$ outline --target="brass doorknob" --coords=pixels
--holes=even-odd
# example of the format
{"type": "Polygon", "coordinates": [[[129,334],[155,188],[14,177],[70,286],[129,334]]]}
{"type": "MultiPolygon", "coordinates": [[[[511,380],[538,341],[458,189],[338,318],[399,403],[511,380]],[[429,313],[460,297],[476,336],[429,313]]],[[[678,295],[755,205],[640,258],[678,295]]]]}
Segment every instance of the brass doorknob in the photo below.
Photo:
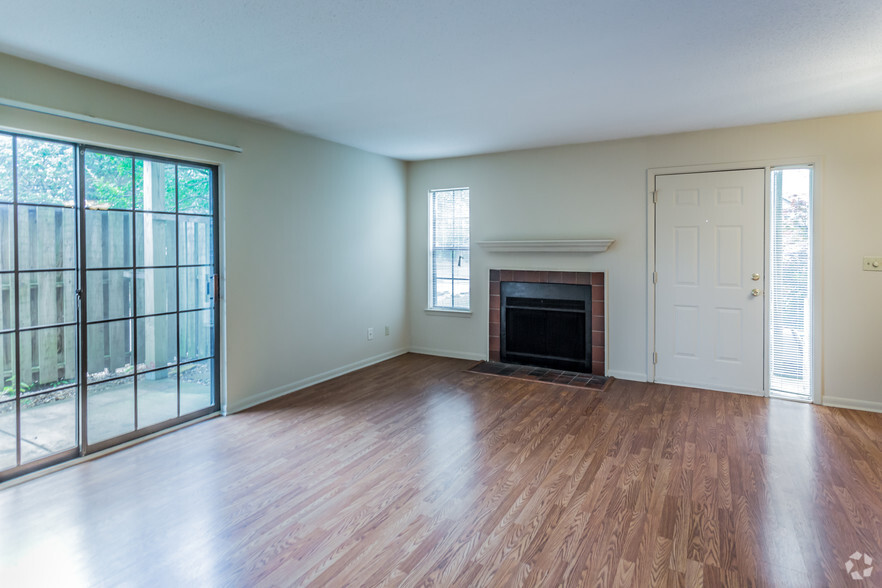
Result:
{"type": "Polygon", "coordinates": [[[753,289],[752,291],[751,289],[751,294],[756,297],[757,295],[758,297],[761,293],[762,292],[758,289],[753,289]]]}

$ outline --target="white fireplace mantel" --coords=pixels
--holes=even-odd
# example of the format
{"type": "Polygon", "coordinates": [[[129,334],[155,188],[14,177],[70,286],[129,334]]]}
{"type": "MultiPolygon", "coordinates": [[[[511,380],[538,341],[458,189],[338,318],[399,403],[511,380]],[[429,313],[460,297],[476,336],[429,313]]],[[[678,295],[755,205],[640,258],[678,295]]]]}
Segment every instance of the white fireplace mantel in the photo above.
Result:
{"type": "Polygon", "coordinates": [[[584,240],[498,240],[477,242],[481,247],[490,252],[505,253],[597,253],[606,251],[615,240],[611,239],[588,239],[584,240]]]}

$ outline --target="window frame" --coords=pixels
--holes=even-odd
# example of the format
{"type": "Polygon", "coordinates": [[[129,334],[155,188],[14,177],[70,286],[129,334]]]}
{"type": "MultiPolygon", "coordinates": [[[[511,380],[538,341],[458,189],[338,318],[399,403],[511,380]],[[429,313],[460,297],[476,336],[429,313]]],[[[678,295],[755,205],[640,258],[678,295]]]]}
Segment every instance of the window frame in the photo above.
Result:
{"type": "MultiPolygon", "coordinates": [[[[83,205],[86,199],[85,170],[86,166],[85,157],[87,152],[114,155],[174,166],[175,212],[161,212],[138,208],[137,199],[133,193],[131,208],[107,210],[132,212],[132,236],[135,240],[137,214],[166,214],[175,216],[176,251],[174,264],[150,266],[138,261],[133,240],[132,254],[133,294],[137,288],[136,274],[149,269],[175,269],[176,295],[175,311],[156,314],[138,314],[136,297],[132,303],[132,316],[128,319],[114,319],[89,321],[86,312],[88,305],[88,291],[84,286],[81,300],[81,325],[80,342],[82,349],[88,351],[88,326],[131,320],[136,330],[139,320],[161,316],[175,316],[178,349],[175,365],[136,371],[127,377],[134,377],[136,400],[138,391],[137,376],[172,369],[178,370],[179,379],[181,367],[211,361],[212,387],[210,405],[187,413],[181,413],[180,392],[180,378],[177,384],[178,417],[143,426],[138,426],[137,403],[135,407],[135,430],[93,442],[88,439],[88,388],[90,384],[85,351],[79,365],[83,396],[81,434],[82,453],[84,457],[221,411],[221,358],[222,339],[219,327],[221,323],[220,292],[221,268],[220,231],[220,165],[193,159],[153,154],[135,149],[108,147],[84,141],[76,142],[78,149],[78,170],[82,170],[79,187],[83,205]],[[212,334],[212,353],[209,357],[181,361],[180,353],[180,317],[210,311],[212,334]],[[212,255],[209,263],[180,263],[180,222],[182,218],[210,218],[212,255]],[[180,211],[178,207],[180,177],[178,172],[180,167],[206,169],[210,174],[211,212],[180,211]],[[209,266],[213,269],[211,286],[213,303],[209,308],[181,309],[181,291],[180,270],[209,266]]],[[[107,268],[89,267],[86,257],[87,253],[86,216],[89,207],[82,206],[78,208],[80,232],[78,238],[81,251],[80,284],[88,285],[88,272],[98,272],[107,268]]],[[[123,380],[124,376],[110,378],[99,383],[123,380]]],[[[132,353],[134,358],[137,348],[133,346],[132,353]]]]}
{"type": "Polygon", "coordinates": [[[436,189],[430,189],[427,194],[428,210],[428,270],[427,274],[428,288],[428,304],[426,311],[430,313],[471,315],[471,287],[472,283],[471,272],[471,223],[470,188],[466,186],[457,187],[436,189]],[[446,192],[464,192],[468,201],[468,247],[435,247],[435,195],[446,192]],[[451,292],[451,306],[442,306],[436,305],[437,280],[435,268],[435,252],[442,249],[448,249],[454,252],[465,250],[469,255],[469,274],[467,278],[450,277],[452,287],[458,282],[466,282],[469,287],[467,306],[456,306],[453,290],[451,292]]]}
{"type": "Polygon", "coordinates": [[[767,189],[769,197],[766,211],[768,244],[767,259],[768,268],[765,286],[767,296],[766,321],[766,351],[765,382],[766,392],[769,397],[780,398],[802,402],[820,402],[817,395],[818,385],[818,356],[816,347],[818,343],[820,327],[816,313],[818,302],[818,290],[816,282],[818,272],[815,247],[815,219],[817,203],[818,167],[815,162],[777,165],[769,165],[767,173],[767,189]],[[777,242],[780,237],[776,232],[776,215],[780,203],[776,201],[774,173],[790,170],[807,170],[809,174],[809,183],[806,201],[807,209],[807,276],[806,280],[807,292],[803,346],[803,362],[800,366],[806,388],[803,393],[779,389],[775,386],[780,383],[781,378],[775,376],[773,363],[774,351],[773,331],[775,306],[774,302],[778,295],[774,285],[776,268],[775,259],[777,242]]]}

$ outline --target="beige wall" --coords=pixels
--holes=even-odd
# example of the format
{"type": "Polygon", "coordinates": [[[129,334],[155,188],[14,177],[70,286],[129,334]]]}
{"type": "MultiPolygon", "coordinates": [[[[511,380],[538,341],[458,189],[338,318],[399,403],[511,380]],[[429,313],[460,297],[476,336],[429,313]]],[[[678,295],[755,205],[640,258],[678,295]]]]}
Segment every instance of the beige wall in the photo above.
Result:
{"type": "Polygon", "coordinates": [[[225,406],[235,410],[340,372],[402,352],[410,343],[405,311],[405,167],[399,161],[113,85],[6,56],[0,55],[1,97],[240,146],[241,155],[0,106],[0,128],[60,137],[108,146],[220,164],[222,180],[222,237],[224,341],[225,406]],[[378,334],[373,342],[366,340],[366,329],[373,326],[378,334]],[[384,336],[384,325],[390,326],[391,336],[384,336]]]}
{"type": "Polygon", "coordinates": [[[547,269],[608,272],[608,369],[613,376],[644,381],[648,374],[647,249],[647,169],[710,164],[721,168],[744,162],[775,164],[817,161],[816,189],[818,219],[816,252],[821,263],[821,360],[824,402],[882,411],[882,364],[876,356],[882,345],[882,274],[861,271],[861,256],[882,254],[882,118],[882,112],[860,115],[533,150],[414,163],[408,165],[409,289],[412,347],[424,352],[486,358],[488,342],[488,269],[547,269]],[[427,190],[456,186],[471,187],[472,289],[472,316],[441,316],[424,312],[427,300],[427,190]],[[528,255],[488,253],[475,244],[481,240],[532,239],[615,238],[616,242],[605,254],[528,255]]]}

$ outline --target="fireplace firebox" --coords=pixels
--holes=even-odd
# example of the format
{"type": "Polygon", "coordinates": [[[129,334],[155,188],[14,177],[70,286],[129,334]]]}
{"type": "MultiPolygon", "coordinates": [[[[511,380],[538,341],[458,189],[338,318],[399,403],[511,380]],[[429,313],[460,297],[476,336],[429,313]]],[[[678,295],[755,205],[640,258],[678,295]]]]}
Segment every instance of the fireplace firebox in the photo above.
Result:
{"type": "Polygon", "coordinates": [[[590,285],[562,284],[506,281],[500,283],[500,358],[502,362],[591,373],[592,369],[591,290],[590,285]]]}

